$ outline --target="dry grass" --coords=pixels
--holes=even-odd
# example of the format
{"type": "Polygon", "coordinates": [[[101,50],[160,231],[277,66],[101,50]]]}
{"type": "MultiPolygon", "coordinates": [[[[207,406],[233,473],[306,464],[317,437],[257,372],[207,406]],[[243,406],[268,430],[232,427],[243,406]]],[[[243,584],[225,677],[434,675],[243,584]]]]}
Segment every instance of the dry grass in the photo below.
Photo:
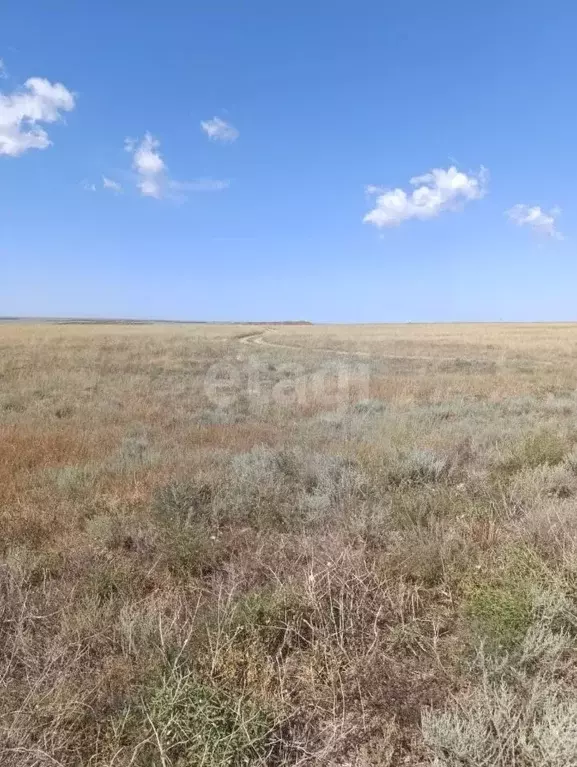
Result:
{"type": "Polygon", "coordinates": [[[570,325],[300,327],[216,326],[73,326],[0,324],[0,680],[0,763],[9,767],[174,767],[264,765],[490,767],[577,764],[576,710],[577,552],[574,506],[577,496],[577,398],[574,385],[577,327],[570,325]],[[351,387],[338,388],[342,371],[351,387]]]}

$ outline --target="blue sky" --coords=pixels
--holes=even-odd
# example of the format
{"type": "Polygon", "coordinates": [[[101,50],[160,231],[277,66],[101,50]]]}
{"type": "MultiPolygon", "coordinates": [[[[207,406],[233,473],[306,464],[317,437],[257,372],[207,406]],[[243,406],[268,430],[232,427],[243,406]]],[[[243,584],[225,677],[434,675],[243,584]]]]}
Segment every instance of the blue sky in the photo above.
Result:
{"type": "Polygon", "coordinates": [[[0,56],[4,67],[0,85],[0,314],[104,316],[220,320],[303,319],[340,322],[577,319],[575,144],[577,140],[576,53],[577,6],[572,2],[419,0],[390,3],[374,0],[302,1],[243,0],[71,3],[67,0],[6,1],[0,12],[0,56]]]}

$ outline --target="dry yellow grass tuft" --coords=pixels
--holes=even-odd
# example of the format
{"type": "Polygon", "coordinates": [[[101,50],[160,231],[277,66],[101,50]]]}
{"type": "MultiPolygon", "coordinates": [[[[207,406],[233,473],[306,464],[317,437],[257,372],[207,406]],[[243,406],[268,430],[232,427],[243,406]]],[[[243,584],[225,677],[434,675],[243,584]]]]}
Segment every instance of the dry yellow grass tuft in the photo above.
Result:
{"type": "Polygon", "coordinates": [[[238,767],[245,765],[374,767],[385,765],[562,767],[576,763],[577,555],[574,507],[577,496],[577,325],[412,325],[400,326],[68,325],[0,324],[0,680],[0,763],[9,767],[238,767]]]}

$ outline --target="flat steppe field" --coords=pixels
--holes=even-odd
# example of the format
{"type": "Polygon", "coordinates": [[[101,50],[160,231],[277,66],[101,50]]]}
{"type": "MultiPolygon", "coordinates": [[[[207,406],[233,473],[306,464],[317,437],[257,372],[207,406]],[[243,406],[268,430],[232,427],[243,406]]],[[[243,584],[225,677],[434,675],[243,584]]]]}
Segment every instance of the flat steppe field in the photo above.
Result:
{"type": "Polygon", "coordinates": [[[250,766],[381,767],[392,765],[451,767],[566,767],[577,763],[577,324],[369,325],[365,326],[3,323],[0,327],[0,763],[4,767],[240,767],[250,766]]]}

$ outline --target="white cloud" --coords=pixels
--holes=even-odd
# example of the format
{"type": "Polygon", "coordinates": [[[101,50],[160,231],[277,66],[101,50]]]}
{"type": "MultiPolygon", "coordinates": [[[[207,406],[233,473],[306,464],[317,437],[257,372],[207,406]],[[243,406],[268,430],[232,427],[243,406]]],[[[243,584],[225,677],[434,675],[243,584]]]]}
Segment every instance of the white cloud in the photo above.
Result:
{"type": "Polygon", "coordinates": [[[5,66],[3,59],[0,59],[0,79],[7,79],[8,77],[8,73],[5,66]]]}
{"type": "Polygon", "coordinates": [[[563,235],[556,228],[556,220],[561,212],[559,208],[553,208],[548,213],[539,206],[530,206],[523,204],[518,204],[509,209],[506,213],[510,220],[519,226],[528,226],[537,234],[551,237],[556,239],[563,240],[563,235]]]}
{"type": "MultiPolygon", "coordinates": [[[[167,167],[159,152],[160,142],[149,133],[146,133],[142,141],[131,139],[125,139],[125,149],[133,155],[133,161],[132,165],[137,175],[137,185],[142,196],[152,197],[157,199],[166,198],[178,201],[186,200],[186,192],[221,191],[229,187],[229,181],[207,178],[202,178],[191,181],[180,181],[170,178],[167,167]]],[[[104,184],[106,188],[111,188],[110,183],[115,183],[108,180],[110,185],[104,184]]]]}
{"type": "Polygon", "coordinates": [[[142,195],[159,199],[163,196],[163,188],[165,181],[166,166],[158,151],[160,142],[147,132],[140,143],[132,139],[125,139],[125,150],[133,154],[133,168],[136,172],[138,177],[137,185],[142,195]]]}
{"type": "Polygon", "coordinates": [[[111,179],[105,176],[102,176],[102,184],[104,189],[112,191],[114,194],[118,194],[122,192],[122,185],[118,182],[111,179]]]}
{"type": "Polygon", "coordinates": [[[71,111],[75,106],[75,96],[61,83],[53,84],[42,78],[29,78],[22,89],[7,95],[0,93],[0,154],[16,157],[31,149],[45,149],[52,144],[46,131],[38,123],[53,123],[62,119],[62,112],[71,111]]]}
{"type": "Polygon", "coordinates": [[[239,131],[233,126],[220,118],[215,116],[210,120],[200,122],[201,129],[206,133],[210,140],[219,141],[225,143],[231,143],[237,140],[239,136],[239,131]]]}
{"type": "Polygon", "coordinates": [[[482,167],[478,173],[468,175],[457,170],[454,165],[446,169],[434,169],[424,175],[413,177],[409,182],[414,189],[408,193],[400,188],[387,190],[371,185],[366,188],[366,192],[371,195],[377,195],[374,208],[365,215],[363,221],[374,225],[379,228],[395,226],[411,218],[426,220],[437,216],[444,211],[456,210],[466,202],[479,199],[486,194],[488,175],[487,170],[482,167]]]}
{"type": "Polygon", "coordinates": [[[89,192],[96,192],[96,185],[86,180],[84,180],[81,184],[83,190],[89,192]]]}

